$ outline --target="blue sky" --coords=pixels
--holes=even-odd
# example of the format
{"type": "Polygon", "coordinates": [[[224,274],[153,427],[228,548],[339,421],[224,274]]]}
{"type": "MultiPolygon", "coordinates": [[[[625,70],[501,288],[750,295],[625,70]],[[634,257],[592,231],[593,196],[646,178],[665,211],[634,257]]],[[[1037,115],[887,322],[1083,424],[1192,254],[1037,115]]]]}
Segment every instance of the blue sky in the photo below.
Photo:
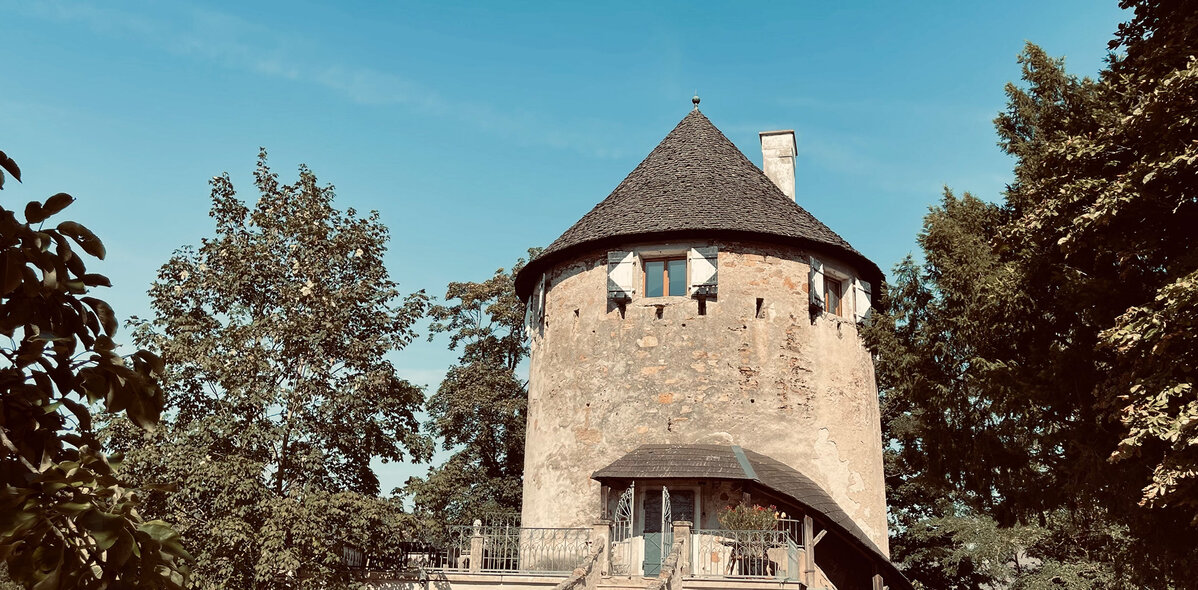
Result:
{"type": "MultiPolygon", "coordinates": [[[[798,133],[797,201],[886,270],[914,248],[921,217],[946,186],[999,200],[1013,163],[998,150],[991,120],[1006,105],[1002,86],[1020,75],[1015,56],[1028,40],[1065,59],[1071,72],[1091,76],[1101,68],[1107,41],[1123,17],[1113,0],[969,2],[588,2],[566,3],[504,2],[16,2],[0,0],[0,147],[21,164],[25,179],[0,193],[9,208],[65,190],[77,197],[69,216],[89,226],[105,241],[110,257],[96,268],[115,283],[102,294],[122,317],[150,315],[145,290],[174,249],[211,234],[207,179],[228,170],[247,200],[258,146],[268,147],[273,168],[289,181],[299,163],[307,163],[323,182],[336,184],[339,206],[378,211],[392,233],[389,269],[402,288],[442,295],[449,280],[482,280],[533,247],[547,245],[612,190],[690,109],[690,97],[697,89],[703,112],[755,162],[761,163],[757,131],[792,127],[798,133]]],[[[393,357],[405,376],[432,389],[455,357],[442,340],[420,341],[393,357]]],[[[379,466],[385,490],[426,466],[379,466]]]]}

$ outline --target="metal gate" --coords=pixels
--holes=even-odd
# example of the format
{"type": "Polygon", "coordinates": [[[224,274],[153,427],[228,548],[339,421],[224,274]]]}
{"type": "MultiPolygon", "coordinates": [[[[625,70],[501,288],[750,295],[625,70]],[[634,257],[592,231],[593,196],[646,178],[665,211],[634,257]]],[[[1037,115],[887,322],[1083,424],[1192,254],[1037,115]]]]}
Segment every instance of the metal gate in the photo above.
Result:
{"type": "Polygon", "coordinates": [[[617,503],[612,526],[611,553],[611,571],[613,575],[631,575],[632,571],[631,565],[633,556],[632,549],[633,544],[632,537],[633,512],[635,493],[635,483],[632,483],[622,494],[617,503]]]}
{"type": "Polygon", "coordinates": [[[654,498],[646,494],[644,510],[645,514],[644,533],[644,558],[642,566],[644,576],[657,576],[660,572],[661,565],[667,556],[672,545],[672,511],[669,489],[663,486],[661,490],[660,499],[654,498]]]}
{"type": "Polygon", "coordinates": [[[663,486],[662,491],[662,504],[663,508],[661,525],[662,535],[661,558],[659,562],[658,572],[660,570],[660,566],[668,556],[673,544],[673,527],[672,506],[669,489],[663,486]]]}

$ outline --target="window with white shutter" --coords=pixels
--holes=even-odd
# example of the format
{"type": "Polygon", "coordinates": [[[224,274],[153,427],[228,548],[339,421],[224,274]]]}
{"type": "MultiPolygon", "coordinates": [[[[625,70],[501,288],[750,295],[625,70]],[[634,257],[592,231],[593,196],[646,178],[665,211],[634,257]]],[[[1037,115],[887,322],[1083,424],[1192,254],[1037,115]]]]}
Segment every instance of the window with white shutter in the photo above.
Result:
{"type": "Polygon", "coordinates": [[[819,260],[814,257],[810,257],[809,283],[810,303],[811,307],[821,310],[826,309],[825,300],[825,278],[823,265],[819,260]]]}
{"type": "Polygon", "coordinates": [[[529,298],[526,306],[525,327],[527,333],[531,335],[539,328],[543,317],[545,300],[544,275],[540,275],[533,291],[529,298]]]}
{"type": "Polygon", "coordinates": [[[538,297],[538,323],[543,324],[546,316],[546,293],[548,285],[544,273],[540,280],[537,291],[538,297]]]}
{"type": "Polygon", "coordinates": [[[853,281],[854,319],[857,322],[861,322],[869,317],[871,310],[871,284],[856,277],[853,281]]]}
{"type": "Polygon", "coordinates": [[[635,256],[633,252],[619,251],[610,251],[608,255],[608,298],[617,301],[630,301],[634,293],[637,275],[635,271],[635,256]]]}
{"type": "Polygon", "coordinates": [[[688,253],[690,272],[690,295],[698,297],[715,297],[717,293],[718,247],[711,246],[699,248],[691,248],[688,253]]]}

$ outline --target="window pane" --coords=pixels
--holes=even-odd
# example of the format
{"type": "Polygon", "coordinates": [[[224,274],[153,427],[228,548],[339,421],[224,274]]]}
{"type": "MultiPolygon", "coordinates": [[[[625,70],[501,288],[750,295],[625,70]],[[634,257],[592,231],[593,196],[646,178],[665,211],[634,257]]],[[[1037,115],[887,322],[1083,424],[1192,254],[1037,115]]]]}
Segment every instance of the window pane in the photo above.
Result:
{"type": "Polygon", "coordinates": [[[672,512],[672,520],[677,521],[685,521],[696,522],[694,519],[694,490],[670,490],[669,493],[672,512]]]}
{"type": "Polygon", "coordinates": [[[686,293],[686,259],[667,260],[667,267],[669,283],[669,295],[678,296],[684,296],[686,293]]]}
{"type": "Polygon", "coordinates": [[[664,261],[650,261],[645,263],[645,297],[659,297],[663,296],[663,281],[664,261]]]}
{"type": "Polygon", "coordinates": [[[826,300],[828,311],[837,315],[841,315],[841,282],[826,278],[827,291],[826,300]]]}

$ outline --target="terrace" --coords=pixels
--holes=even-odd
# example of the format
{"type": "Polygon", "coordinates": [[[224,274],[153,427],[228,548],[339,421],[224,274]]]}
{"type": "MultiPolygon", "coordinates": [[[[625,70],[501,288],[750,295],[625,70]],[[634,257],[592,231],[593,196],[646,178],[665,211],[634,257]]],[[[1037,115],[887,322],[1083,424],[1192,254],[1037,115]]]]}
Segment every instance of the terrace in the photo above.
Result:
{"type": "Polygon", "coordinates": [[[648,573],[629,564],[642,557],[643,538],[631,537],[615,540],[613,523],[604,520],[590,528],[541,528],[504,524],[484,524],[481,520],[472,525],[452,527],[449,542],[442,547],[425,546],[406,555],[403,563],[376,564],[354,551],[354,562],[366,570],[377,588],[412,588],[435,583],[458,587],[490,587],[501,583],[504,587],[577,589],[614,588],[706,588],[716,581],[732,582],[719,587],[755,588],[767,583],[772,588],[814,588],[801,582],[806,567],[814,570],[810,552],[803,550],[803,521],[793,520],[779,521],[778,529],[747,531],[693,529],[691,522],[677,521],[663,538],[666,549],[648,573]]]}

